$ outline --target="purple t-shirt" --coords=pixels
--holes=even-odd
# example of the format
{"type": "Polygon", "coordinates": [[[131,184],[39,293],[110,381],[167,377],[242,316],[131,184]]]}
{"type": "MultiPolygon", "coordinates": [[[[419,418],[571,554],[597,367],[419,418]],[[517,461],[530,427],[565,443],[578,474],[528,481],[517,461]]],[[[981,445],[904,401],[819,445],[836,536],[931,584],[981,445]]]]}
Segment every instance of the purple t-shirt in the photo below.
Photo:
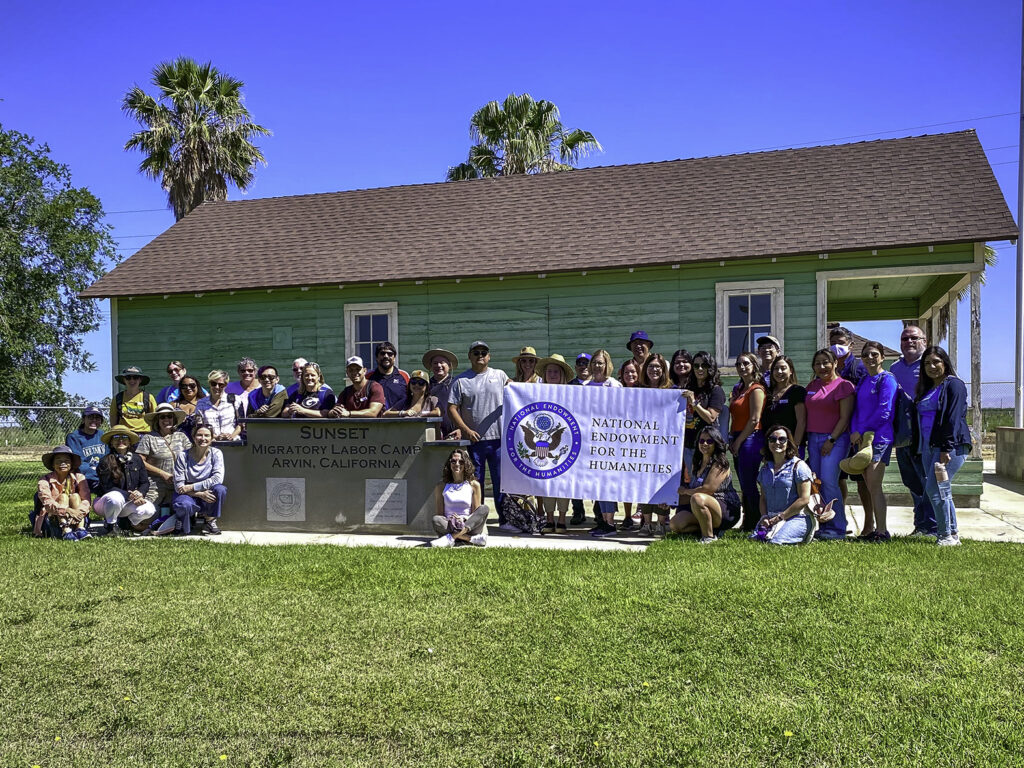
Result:
{"type": "Polygon", "coordinates": [[[297,389],[288,399],[288,403],[295,403],[311,410],[328,410],[334,407],[336,403],[336,398],[331,388],[326,385],[322,385],[316,393],[300,393],[297,389]]]}

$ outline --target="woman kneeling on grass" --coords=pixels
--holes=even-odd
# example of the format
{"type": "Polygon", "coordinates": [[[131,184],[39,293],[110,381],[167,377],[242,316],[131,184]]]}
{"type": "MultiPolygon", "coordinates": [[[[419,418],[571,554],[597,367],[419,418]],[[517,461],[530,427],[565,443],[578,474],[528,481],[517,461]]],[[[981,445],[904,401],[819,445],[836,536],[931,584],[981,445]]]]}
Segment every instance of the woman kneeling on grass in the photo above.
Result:
{"type": "Polygon", "coordinates": [[[220,516],[227,489],[223,484],[224,478],[223,455],[219,448],[211,447],[213,432],[209,426],[202,424],[195,428],[192,439],[193,447],[177,456],[174,462],[174,478],[175,494],[172,504],[175,520],[175,534],[190,535],[192,517],[204,522],[203,531],[216,536],[221,533],[216,521],[220,516]]]}
{"type": "Polygon", "coordinates": [[[740,498],[732,484],[727,445],[716,427],[705,427],[697,436],[698,453],[694,458],[692,476],[688,487],[679,488],[680,504],[678,511],[669,522],[673,533],[687,534],[700,533],[700,543],[707,544],[718,540],[721,531],[731,528],[738,522],[740,515],[740,498]]]}
{"type": "Polygon", "coordinates": [[[482,492],[480,483],[476,480],[472,461],[467,450],[459,448],[452,451],[442,470],[442,482],[435,488],[435,514],[431,521],[439,537],[431,542],[432,547],[452,547],[458,542],[466,542],[476,546],[486,546],[487,541],[486,522],[489,510],[482,503],[482,492]]]}
{"type": "Polygon", "coordinates": [[[808,543],[813,536],[815,523],[810,504],[812,473],[807,464],[797,456],[798,448],[789,427],[774,425],[766,432],[767,438],[763,451],[765,461],[758,475],[761,517],[751,538],[778,545],[808,543]]]}
{"type": "Polygon", "coordinates": [[[34,536],[43,537],[47,528],[55,536],[59,535],[65,540],[78,540],[90,537],[87,520],[89,505],[91,500],[89,486],[84,474],[78,472],[82,459],[67,446],[58,446],[41,457],[43,464],[50,472],[39,479],[36,497],[36,508],[32,519],[34,536]]]}

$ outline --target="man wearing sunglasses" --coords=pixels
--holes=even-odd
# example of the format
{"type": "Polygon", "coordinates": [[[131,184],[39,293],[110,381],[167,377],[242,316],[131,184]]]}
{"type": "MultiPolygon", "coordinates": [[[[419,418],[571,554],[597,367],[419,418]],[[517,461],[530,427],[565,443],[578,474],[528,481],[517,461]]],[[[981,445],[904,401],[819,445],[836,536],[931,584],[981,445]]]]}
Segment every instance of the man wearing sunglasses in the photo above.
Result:
{"type": "Polygon", "coordinates": [[[477,479],[483,487],[485,467],[489,468],[495,503],[499,518],[499,530],[520,530],[505,521],[502,509],[502,495],[500,491],[500,446],[503,390],[509,379],[503,370],[489,368],[490,354],[489,346],[484,341],[474,341],[469,348],[469,359],[471,368],[458,376],[453,384],[449,398],[448,410],[452,421],[463,437],[470,441],[469,453],[473,460],[477,479]]]}
{"type": "Polygon", "coordinates": [[[291,400],[298,391],[300,387],[300,381],[303,368],[309,362],[304,358],[300,357],[295,359],[292,364],[292,371],[295,382],[287,387],[287,399],[291,400]]]}
{"type": "Polygon", "coordinates": [[[392,342],[386,341],[377,345],[375,352],[377,367],[367,378],[381,386],[385,395],[385,410],[400,407],[406,398],[410,376],[407,372],[396,367],[397,351],[392,342]]]}

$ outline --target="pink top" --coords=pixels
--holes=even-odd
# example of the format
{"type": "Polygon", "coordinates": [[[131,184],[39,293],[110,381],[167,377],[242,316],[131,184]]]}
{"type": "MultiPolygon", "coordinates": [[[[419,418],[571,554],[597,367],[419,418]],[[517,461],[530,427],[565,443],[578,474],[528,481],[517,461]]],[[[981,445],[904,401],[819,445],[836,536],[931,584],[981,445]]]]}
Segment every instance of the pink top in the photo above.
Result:
{"type": "Polygon", "coordinates": [[[817,377],[807,387],[807,393],[805,401],[807,416],[807,432],[812,433],[831,433],[840,418],[840,401],[854,395],[855,391],[854,385],[846,379],[838,377],[827,384],[817,377]]]}

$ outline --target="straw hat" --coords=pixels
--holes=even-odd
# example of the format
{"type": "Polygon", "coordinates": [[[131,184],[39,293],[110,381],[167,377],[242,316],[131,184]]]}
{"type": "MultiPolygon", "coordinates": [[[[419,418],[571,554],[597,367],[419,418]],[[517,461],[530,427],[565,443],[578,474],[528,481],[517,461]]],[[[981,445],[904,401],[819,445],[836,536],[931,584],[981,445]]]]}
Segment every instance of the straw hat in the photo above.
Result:
{"type": "Polygon", "coordinates": [[[183,411],[176,409],[169,403],[160,403],[154,412],[144,414],[143,417],[152,430],[156,430],[159,417],[163,415],[172,415],[175,420],[175,426],[179,425],[188,417],[183,411]]]}
{"type": "Polygon", "coordinates": [[[858,475],[863,473],[866,468],[870,465],[873,454],[873,446],[874,432],[865,432],[861,438],[861,449],[852,455],[840,461],[839,464],[840,469],[850,475],[858,475]]]}
{"type": "Polygon", "coordinates": [[[441,356],[445,358],[453,371],[458,367],[459,362],[457,356],[453,353],[447,350],[438,348],[429,350],[423,355],[422,360],[424,368],[430,370],[432,367],[432,359],[437,356],[441,356]]]}
{"type": "Polygon", "coordinates": [[[544,381],[544,373],[548,365],[553,364],[558,365],[562,370],[565,375],[565,382],[567,383],[575,377],[575,373],[571,366],[567,363],[562,355],[555,353],[538,361],[536,369],[538,373],[541,377],[541,381],[544,381]]]}
{"type": "Polygon", "coordinates": [[[538,356],[534,347],[530,346],[524,346],[518,355],[513,358],[513,363],[518,363],[523,358],[533,358],[537,360],[538,356]]]}
{"type": "Polygon", "coordinates": [[[53,448],[50,452],[43,454],[41,458],[43,464],[49,471],[54,471],[53,465],[55,456],[62,454],[66,454],[71,456],[72,468],[73,472],[78,471],[82,463],[82,459],[79,455],[75,454],[71,448],[65,445],[61,445],[53,448]]]}
{"type": "Polygon", "coordinates": [[[121,435],[129,437],[131,446],[135,446],[139,442],[140,438],[135,432],[122,425],[117,425],[104,433],[101,438],[101,441],[109,446],[111,439],[115,436],[121,435]]]}

